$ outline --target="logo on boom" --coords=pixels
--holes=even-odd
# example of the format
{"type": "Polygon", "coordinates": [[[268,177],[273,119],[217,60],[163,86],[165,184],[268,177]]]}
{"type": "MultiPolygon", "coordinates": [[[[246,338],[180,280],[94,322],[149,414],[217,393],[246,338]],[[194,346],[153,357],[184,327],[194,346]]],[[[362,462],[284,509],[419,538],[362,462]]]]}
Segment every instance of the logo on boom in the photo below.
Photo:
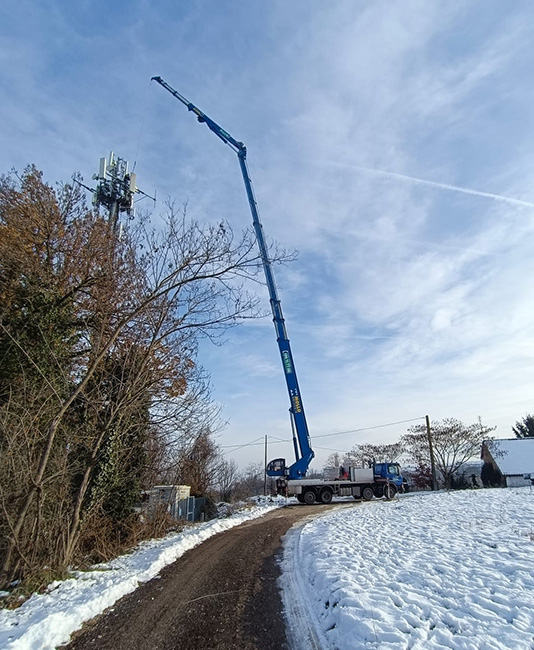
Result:
{"type": "Polygon", "coordinates": [[[293,409],[295,413],[300,413],[302,412],[302,408],[299,396],[297,395],[293,395],[292,397],[293,405],[293,409]]]}
{"type": "Polygon", "coordinates": [[[286,374],[291,374],[293,371],[291,360],[290,356],[289,351],[284,350],[283,352],[282,350],[282,358],[284,367],[286,374]]]}

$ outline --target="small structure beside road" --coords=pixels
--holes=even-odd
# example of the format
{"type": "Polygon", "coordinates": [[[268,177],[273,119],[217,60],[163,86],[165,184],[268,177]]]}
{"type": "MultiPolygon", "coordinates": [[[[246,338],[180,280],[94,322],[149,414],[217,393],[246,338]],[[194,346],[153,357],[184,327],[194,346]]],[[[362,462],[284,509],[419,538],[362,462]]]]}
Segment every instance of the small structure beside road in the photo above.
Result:
{"type": "Polygon", "coordinates": [[[144,510],[149,516],[155,514],[158,510],[162,508],[168,512],[170,516],[177,520],[185,520],[191,522],[204,520],[204,514],[205,498],[201,498],[190,496],[190,486],[184,485],[158,485],[145,492],[145,503],[144,510]]]}

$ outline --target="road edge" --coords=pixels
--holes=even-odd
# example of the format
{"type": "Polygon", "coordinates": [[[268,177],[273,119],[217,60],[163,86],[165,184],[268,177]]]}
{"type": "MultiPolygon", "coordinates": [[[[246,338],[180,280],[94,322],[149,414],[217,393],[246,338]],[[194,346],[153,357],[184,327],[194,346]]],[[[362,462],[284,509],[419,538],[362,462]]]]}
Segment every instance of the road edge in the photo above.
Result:
{"type": "MultiPolygon", "coordinates": [[[[286,634],[290,650],[335,650],[325,636],[313,611],[309,597],[309,590],[299,568],[300,536],[302,528],[312,520],[329,514],[333,511],[325,513],[313,513],[293,525],[287,532],[282,539],[281,553],[278,562],[282,573],[278,579],[286,627],[286,634]]],[[[340,504],[341,508],[352,507],[357,504],[344,505],[340,504]]]]}

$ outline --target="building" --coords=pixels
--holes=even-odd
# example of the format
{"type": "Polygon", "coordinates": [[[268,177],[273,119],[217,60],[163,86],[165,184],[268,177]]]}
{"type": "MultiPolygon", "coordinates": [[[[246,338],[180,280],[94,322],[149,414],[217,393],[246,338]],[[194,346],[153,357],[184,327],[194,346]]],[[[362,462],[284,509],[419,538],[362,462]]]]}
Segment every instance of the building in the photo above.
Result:
{"type": "Polygon", "coordinates": [[[195,521],[195,498],[190,496],[190,486],[182,485],[158,485],[145,492],[146,506],[145,511],[152,516],[159,510],[167,511],[172,518],[176,519],[184,519],[188,521],[195,521]]]}
{"type": "Polygon", "coordinates": [[[534,438],[514,438],[512,439],[499,439],[484,441],[482,445],[482,459],[484,463],[482,469],[482,480],[485,486],[519,487],[520,486],[531,485],[531,478],[534,479],[534,438]]]}

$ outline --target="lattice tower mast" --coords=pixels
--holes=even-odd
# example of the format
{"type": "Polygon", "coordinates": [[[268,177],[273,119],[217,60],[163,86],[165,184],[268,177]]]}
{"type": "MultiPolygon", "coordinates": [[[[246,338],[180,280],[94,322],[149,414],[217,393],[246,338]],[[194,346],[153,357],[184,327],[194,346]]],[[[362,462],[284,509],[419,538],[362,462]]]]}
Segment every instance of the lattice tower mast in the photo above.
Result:
{"type": "Polygon", "coordinates": [[[110,152],[109,162],[104,158],[100,158],[99,172],[92,177],[99,182],[93,194],[93,203],[96,207],[103,206],[108,210],[108,219],[112,232],[116,232],[120,213],[125,213],[130,217],[133,211],[134,195],[141,192],[136,186],[136,174],[128,171],[128,162],[110,152]]]}

